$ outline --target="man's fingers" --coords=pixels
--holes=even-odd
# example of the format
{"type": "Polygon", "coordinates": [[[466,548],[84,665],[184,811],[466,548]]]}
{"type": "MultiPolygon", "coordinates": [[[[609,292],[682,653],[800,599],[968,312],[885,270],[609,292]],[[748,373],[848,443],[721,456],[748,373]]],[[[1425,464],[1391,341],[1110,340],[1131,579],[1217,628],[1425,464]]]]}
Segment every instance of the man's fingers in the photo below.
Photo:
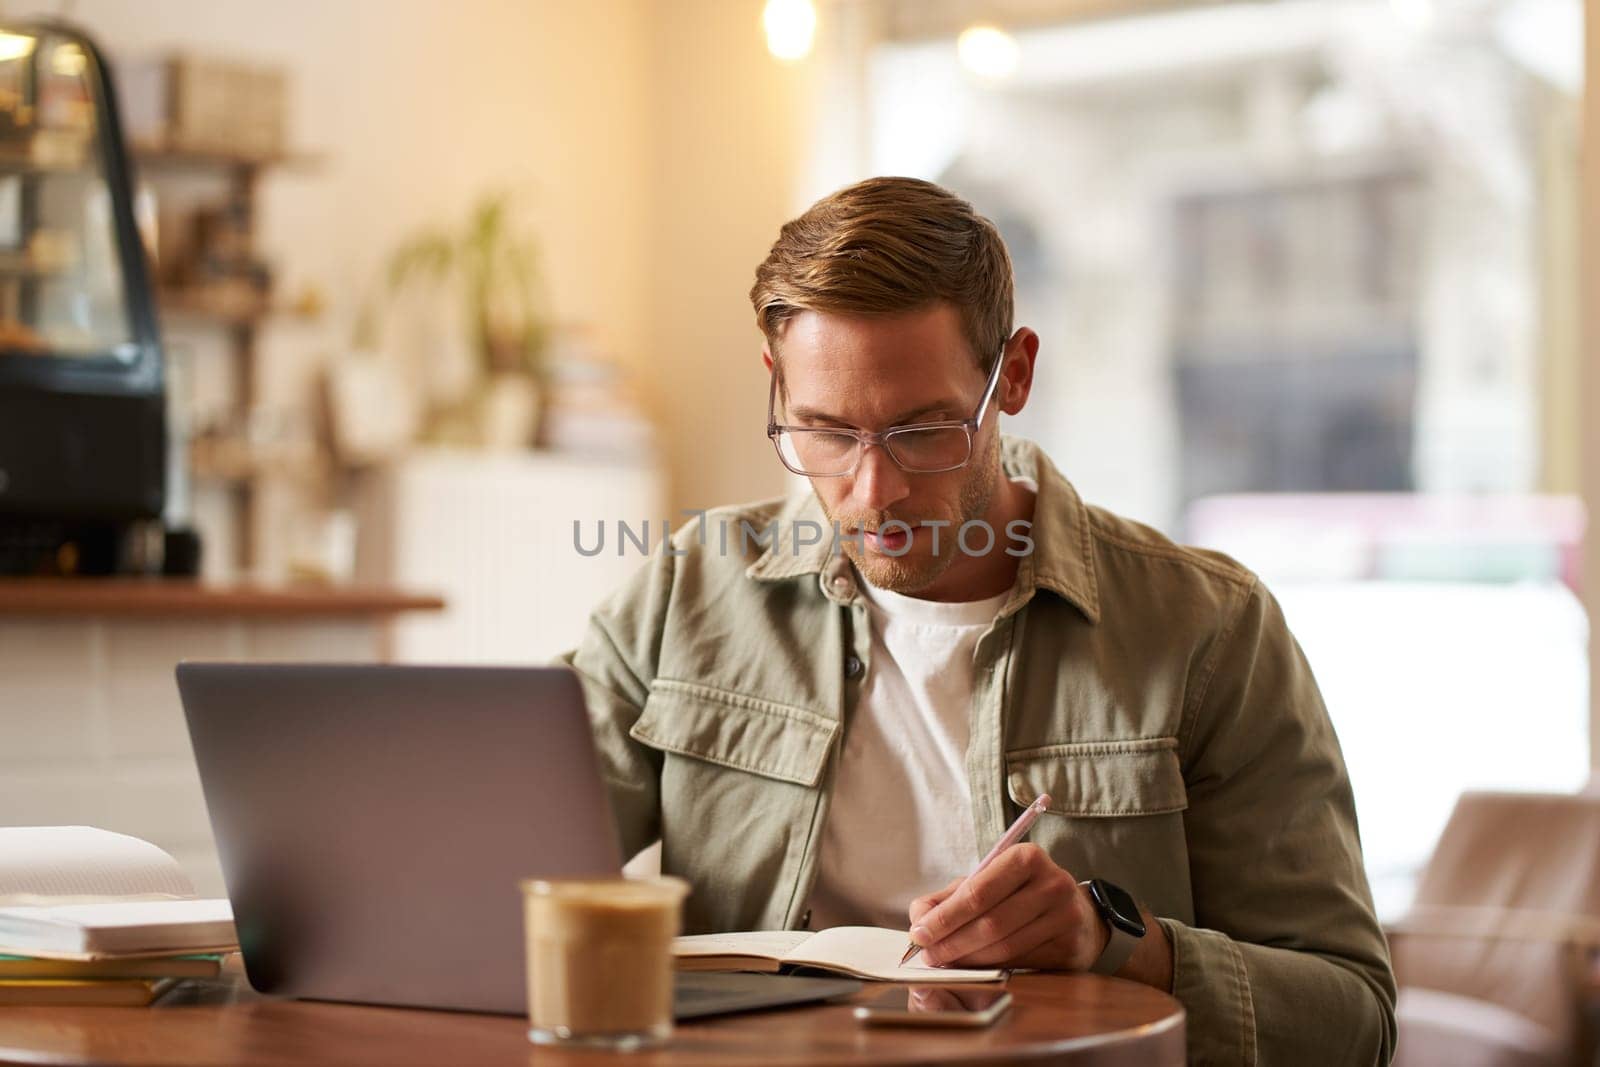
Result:
{"type": "Polygon", "coordinates": [[[1009,897],[1042,869],[1040,862],[1055,869],[1041,849],[1031,844],[1020,844],[1011,847],[986,868],[969,877],[935,907],[914,919],[910,937],[916,944],[925,946],[937,943],[1009,897]]]}
{"type": "Polygon", "coordinates": [[[916,925],[921,918],[946,899],[961,885],[963,878],[958,878],[953,880],[940,890],[917,898],[912,901],[909,908],[909,917],[912,925],[916,925]]]}
{"type": "Polygon", "coordinates": [[[1052,888],[1040,882],[1031,882],[947,936],[926,946],[922,957],[926,962],[935,966],[957,963],[1008,939],[1042,915],[1047,914],[1055,902],[1052,888]]]}
{"type": "Polygon", "coordinates": [[[1056,970],[1079,970],[1088,968],[1104,948],[1107,936],[1104,926],[1088,901],[1087,893],[1071,882],[1069,874],[1062,879],[1041,878],[1035,883],[1050,901],[1038,917],[985,947],[953,959],[944,959],[944,964],[968,967],[1033,967],[1056,970]]]}
{"type": "Polygon", "coordinates": [[[1046,911],[1004,937],[982,948],[946,962],[948,966],[973,967],[1025,967],[1033,965],[1029,958],[1030,954],[1053,941],[1062,934],[1060,917],[1046,911]]]}

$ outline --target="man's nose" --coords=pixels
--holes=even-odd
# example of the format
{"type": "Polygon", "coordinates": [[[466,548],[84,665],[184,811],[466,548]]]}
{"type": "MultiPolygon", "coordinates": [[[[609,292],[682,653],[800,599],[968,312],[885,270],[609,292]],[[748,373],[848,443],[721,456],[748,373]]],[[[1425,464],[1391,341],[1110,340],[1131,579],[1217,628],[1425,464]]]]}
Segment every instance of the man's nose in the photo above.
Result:
{"type": "Polygon", "coordinates": [[[906,472],[897,465],[884,446],[863,444],[860,463],[853,480],[852,494],[858,504],[864,508],[877,511],[885,510],[909,495],[910,488],[906,472]]]}

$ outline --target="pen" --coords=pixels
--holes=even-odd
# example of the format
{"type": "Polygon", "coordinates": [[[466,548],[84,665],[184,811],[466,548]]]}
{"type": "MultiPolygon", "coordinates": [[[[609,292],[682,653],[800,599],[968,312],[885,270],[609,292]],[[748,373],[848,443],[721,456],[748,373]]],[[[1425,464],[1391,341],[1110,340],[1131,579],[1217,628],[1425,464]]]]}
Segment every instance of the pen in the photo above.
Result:
{"type": "MultiPolygon", "coordinates": [[[[1011,826],[967,877],[969,879],[982,871],[1005,850],[1022,839],[1037,819],[1048,807],[1051,799],[1048,794],[1040,794],[1019,816],[1011,826]]],[[[922,947],[911,941],[900,963],[903,967],[922,947]]]]}

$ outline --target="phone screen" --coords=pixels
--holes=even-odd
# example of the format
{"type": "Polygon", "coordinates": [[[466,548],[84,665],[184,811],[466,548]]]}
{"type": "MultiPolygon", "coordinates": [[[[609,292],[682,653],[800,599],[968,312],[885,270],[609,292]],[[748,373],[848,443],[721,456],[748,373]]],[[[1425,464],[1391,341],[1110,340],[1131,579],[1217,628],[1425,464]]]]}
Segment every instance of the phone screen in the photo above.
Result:
{"type": "Polygon", "coordinates": [[[942,985],[926,985],[893,988],[874,999],[858,1006],[856,1016],[866,1022],[893,1022],[903,1025],[984,1025],[995,1020],[1010,1002],[1010,994],[1002,988],[983,988],[942,985]]]}
{"type": "Polygon", "coordinates": [[[938,985],[902,987],[887,991],[881,996],[870,1001],[867,1006],[874,1010],[923,1013],[982,1013],[1009,995],[1004,989],[979,989],[938,985]]]}

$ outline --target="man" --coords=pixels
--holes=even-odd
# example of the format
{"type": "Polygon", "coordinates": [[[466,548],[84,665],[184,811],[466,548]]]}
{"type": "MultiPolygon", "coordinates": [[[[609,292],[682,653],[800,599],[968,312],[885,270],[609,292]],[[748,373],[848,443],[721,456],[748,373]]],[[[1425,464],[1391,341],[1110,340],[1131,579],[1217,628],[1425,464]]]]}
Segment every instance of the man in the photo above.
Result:
{"type": "Polygon", "coordinates": [[[771,386],[769,433],[785,466],[810,479],[810,494],[704,514],[598,611],[571,662],[582,676],[625,850],[661,841],[663,868],[692,882],[685,923],[689,931],[808,928],[856,922],[910,929],[928,964],[1102,971],[1174,992],[1187,1009],[1191,1060],[1219,1064],[1387,1063],[1394,1045],[1394,983],[1364,874],[1348,777],[1315,682],[1274,601],[1247,570],[1217,554],[1177,546],[1152,530],[1085,504],[1035,445],[1000,435],[999,418],[1026,405],[1041,340],[1030,328],[1013,329],[1011,263],[994,227],[954,195],[923,181],[885,177],[842,189],[784,226],[752,289],[771,386]],[[1029,837],[964,885],[961,880],[1038,793],[1052,799],[1029,837]]]}

